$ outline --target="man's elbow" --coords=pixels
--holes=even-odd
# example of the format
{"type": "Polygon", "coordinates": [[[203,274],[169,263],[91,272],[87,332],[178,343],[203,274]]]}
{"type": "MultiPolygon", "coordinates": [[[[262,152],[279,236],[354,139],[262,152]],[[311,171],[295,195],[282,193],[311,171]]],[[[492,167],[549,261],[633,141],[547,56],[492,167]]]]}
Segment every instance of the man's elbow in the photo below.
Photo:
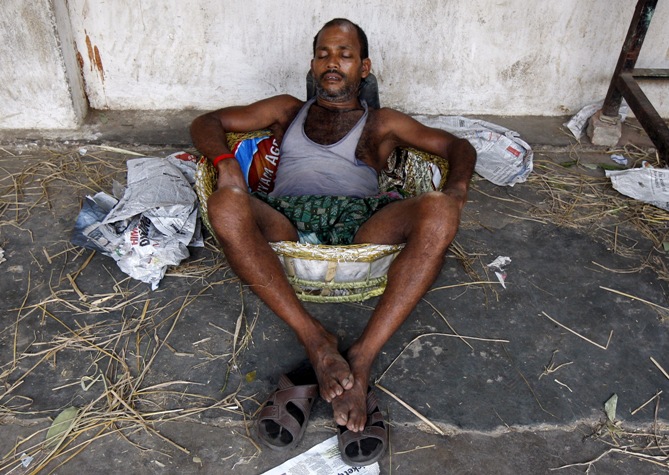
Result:
{"type": "Polygon", "coordinates": [[[191,122],[190,131],[191,138],[196,147],[198,142],[205,140],[211,136],[214,131],[220,132],[222,130],[221,123],[215,115],[215,112],[208,112],[197,117],[191,122]]]}
{"type": "Polygon", "coordinates": [[[473,167],[476,163],[477,155],[476,150],[468,140],[461,138],[458,139],[459,154],[465,159],[470,162],[473,167]]]}
{"type": "Polygon", "coordinates": [[[213,119],[213,112],[209,112],[196,117],[191,123],[190,128],[191,134],[202,130],[206,128],[211,123],[213,119]]]}
{"type": "Polygon", "coordinates": [[[462,138],[458,138],[451,143],[448,152],[449,167],[456,167],[463,170],[468,169],[473,173],[477,158],[477,154],[475,149],[468,140],[462,138]]]}
{"type": "Polygon", "coordinates": [[[206,114],[197,117],[191,122],[190,127],[190,134],[193,141],[197,141],[196,140],[199,134],[203,127],[203,123],[205,122],[204,116],[205,118],[206,114]]]}

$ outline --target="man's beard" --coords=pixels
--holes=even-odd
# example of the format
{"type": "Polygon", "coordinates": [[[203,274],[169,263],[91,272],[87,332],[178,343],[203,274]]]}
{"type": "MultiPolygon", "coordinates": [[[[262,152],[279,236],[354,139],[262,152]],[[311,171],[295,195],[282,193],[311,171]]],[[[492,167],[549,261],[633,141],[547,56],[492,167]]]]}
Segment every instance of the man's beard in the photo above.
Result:
{"type": "Polygon", "coordinates": [[[333,71],[329,70],[321,74],[320,80],[316,82],[316,93],[318,97],[327,101],[335,103],[341,102],[345,102],[351,98],[357,96],[360,84],[356,84],[348,81],[348,76],[338,71],[333,71]],[[342,79],[343,87],[333,92],[329,92],[322,87],[321,82],[324,76],[332,72],[336,72],[342,79]]]}

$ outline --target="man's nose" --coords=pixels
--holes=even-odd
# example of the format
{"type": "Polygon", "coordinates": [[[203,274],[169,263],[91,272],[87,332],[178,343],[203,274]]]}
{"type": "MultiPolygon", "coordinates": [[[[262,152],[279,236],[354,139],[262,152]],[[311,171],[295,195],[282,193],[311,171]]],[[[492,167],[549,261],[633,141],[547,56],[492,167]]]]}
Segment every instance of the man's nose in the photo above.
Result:
{"type": "Polygon", "coordinates": [[[339,68],[339,63],[338,58],[334,57],[335,56],[330,56],[328,59],[327,69],[334,69],[338,70],[339,68]]]}

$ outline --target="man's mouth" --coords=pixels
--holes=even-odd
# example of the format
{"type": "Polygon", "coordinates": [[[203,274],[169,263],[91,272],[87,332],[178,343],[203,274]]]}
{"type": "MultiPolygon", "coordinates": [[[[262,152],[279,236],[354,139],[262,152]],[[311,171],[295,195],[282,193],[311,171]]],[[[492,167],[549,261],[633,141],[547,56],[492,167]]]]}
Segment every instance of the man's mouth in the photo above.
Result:
{"type": "Polygon", "coordinates": [[[344,77],[344,76],[336,71],[332,70],[330,70],[325,72],[321,75],[321,79],[327,81],[339,81],[345,78],[344,77]]]}

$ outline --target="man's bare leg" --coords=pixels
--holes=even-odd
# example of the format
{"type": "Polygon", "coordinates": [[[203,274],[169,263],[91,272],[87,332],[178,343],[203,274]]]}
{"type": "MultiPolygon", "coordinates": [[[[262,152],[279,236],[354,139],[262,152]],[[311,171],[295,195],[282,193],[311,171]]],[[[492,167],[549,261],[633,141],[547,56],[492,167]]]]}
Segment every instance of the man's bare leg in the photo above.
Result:
{"type": "Polygon", "coordinates": [[[212,194],[208,201],[208,212],[210,221],[217,235],[230,266],[240,279],[250,285],[252,289],[274,313],[290,326],[304,347],[318,378],[320,394],[328,402],[353,386],[354,377],[347,362],[340,354],[337,348],[337,338],[326,330],[316,319],[309,315],[297,298],[294,290],[288,281],[278,258],[269,245],[268,241],[297,240],[297,232],[288,219],[265,203],[249,195],[246,191],[234,186],[223,186],[212,194]]]}
{"type": "Polygon", "coordinates": [[[445,253],[457,230],[460,208],[451,197],[439,192],[434,192],[388,205],[374,215],[358,232],[354,241],[388,244],[407,243],[389,269],[387,287],[361,336],[348,351],[347,358],[354,376],[354,386],[332,401],[335,420],[339,425],[344,425],[350,430],[358,432],[364,429],[366,418],[366,397],[371,367],[382,347],[399,328],[435,280],[443,264],[445,253]]]}

